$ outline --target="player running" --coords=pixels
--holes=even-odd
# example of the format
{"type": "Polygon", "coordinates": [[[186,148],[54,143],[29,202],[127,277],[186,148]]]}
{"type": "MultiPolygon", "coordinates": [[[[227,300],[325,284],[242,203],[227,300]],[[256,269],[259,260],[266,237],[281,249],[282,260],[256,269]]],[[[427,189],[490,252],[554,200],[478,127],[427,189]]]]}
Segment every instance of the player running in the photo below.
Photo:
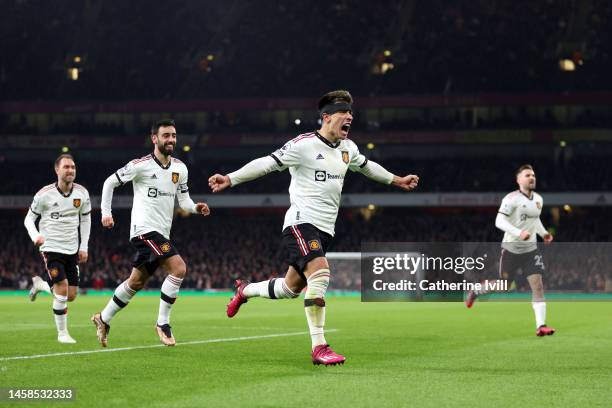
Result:
{"type": "MultiPolygon", "coordinates": [[[[545,269],[541,252],[538,250],[536,234],[540,236],[546,244],[552,242],[553,236],[545,228],[540,219],[543,202],[542,197],[535,192],[536,184],[536,177],[532,166],[527,164],[520,167],[516,174],[516,179],[519,189],[505,196],[499,209],[495,225],[504,232],[500,262],[500,278],[513,277],[520,269],[526,277],[532,291],[532,305],[535,315],[537,337],[555,334],[555,329],[546,325],[546,306],[543,287],[542,274],[545,269]]],[[[470,292],[466,300],[466,307],[471,308],[477,296],[488,292],[485,290],[470,292]]]]}
{"type": "Polygon", "coordinates": [[[168,274],[161,287],[161,295],[156,330],[162,344],[173,347],[176,343],[170,327],[170,314],[186,272],[186,265],[169,238],[174,211],[175,196],[181,209],[196,214],[209,215],[210,211],[206,203],[194,204],[188,193],[188,170],[184,163],[171,156],[174,151],[176,143],[176,128],[173,120],[161,120],[153,125],[151,132],[151,140],[154,145],[153,153],[138,159],[133,160],[105,180],[102,195],[102,225],[106,228],[112,228],[114,224],[111,209],[113,189],[132,181],[134,194],[131,216],[130,241],[136,251],[132,263],[133,267],[130,277],[117,287],[112,298],[101,312],[93,315],[91,319],[97,328],[97,337],[103,347],[107,347],[107,338],[110,328],[110,322],[114,315],[126,306],[135,294],[144,287],[145,283],[158,267],[162,267],[168,274]]]}
{"type": "Polygon", "coordinates": [[[359,152],[358,147],[348,137],[352,122],[352,97],[348,91],[340,90],[327,93],[320,100],[318,106],[322,124],[320,130],[297,136],[272,154],[252,161],[240,169],[227,175],[214,174],[209,180],[209,185],[214,193],[263,176],[274,171],[289,169],[292,178],[289,189],[291,205],[286,214],[282,232],[284,245],[288,252],[289,267],[284,278],[275,279],[254,283],[242,280],[235,281],[236,293],[227,306],[227,317],[232,317],[238,313],[240,306],[252,297],[262,297],[271,299],[294,298],[306,287],[304,306],[312,342],[312,360],[314,364],[334,365],[345,361],[345,357],[334,352],[328,344],[324,336],[325,312],[326,308],[325,295],[330,279],[330,270],[325,254],[332,240],[346,170],[357,171],[380,183],[391,184],[408,191],[417,187],[418,177],[414,175],[399,177],[394,175],[375,162],[369,160],[359,152]]]}
{"type": "Polygon", "coordinates": [[[90,234],[91,222],[90,216],[91,206],[89,194],[85,187],[75,183],[76,168],[73,156],[69,154],[62,154],[55,161],[55,171],[57,175],[57,182],[46,186],[39,190],[34,197],[32,204],[24,220],[24,224],[33,243],[39,248],[45,267],[44,279],[38,276],[32,277],[33,285],[29,293],[30,300],[34,302],[40,290],[53,295],[52,305],[58,336],[58,342],[71,344],[77,342],[69,334],[67,326],[67,303],[76,299],[79,282],[79,263],[86,263],[88,256],[88,242],[90,234]],[[34,223],[40,217],[39,231],[34,223]]]}

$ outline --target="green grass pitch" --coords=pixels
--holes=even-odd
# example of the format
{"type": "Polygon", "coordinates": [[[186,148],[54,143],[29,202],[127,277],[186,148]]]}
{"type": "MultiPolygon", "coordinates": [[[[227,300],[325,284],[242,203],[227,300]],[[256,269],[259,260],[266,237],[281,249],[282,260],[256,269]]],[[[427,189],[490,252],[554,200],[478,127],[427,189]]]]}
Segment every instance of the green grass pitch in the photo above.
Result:
{"type": "MultiPolygon", "coordinates": [[[[190,296],[179,298],[173,310],[172,322],[178,347],[155,347],[17,360],[8,357],[99,350],[90,316],[104,305],[108,297],[83,296],[70,306],[69,327],[77,345],[57,344],[49,297],[40,297],[34,304],[21,297],[0,296],[0,387],[70,387],[76,390],[76,401],[59,403],[5,403],[4,406],[114,407],[249,407],[386,406],[447,407],[612,406],[612,345],[611,304],[602,302],[548,303],[549,324],[559,330],[553,337],[536,338],[532,311],[530,303],[477,302],[471,311],[459,303],[360,303],[358,298],[330,297],[327,303],[327,328],[336,330],[326,337],[335,350],[348,356],[345,366],[327,367],[311,365],[309,335],[299,333],[307,330],[301,301],[252,299],[233,320],[225,317],[225,298],[190,296]]],[[[157,312],[158,298],[140,295],[113,320],[108,349],[159,345],[153,328],[157,312]]]]}

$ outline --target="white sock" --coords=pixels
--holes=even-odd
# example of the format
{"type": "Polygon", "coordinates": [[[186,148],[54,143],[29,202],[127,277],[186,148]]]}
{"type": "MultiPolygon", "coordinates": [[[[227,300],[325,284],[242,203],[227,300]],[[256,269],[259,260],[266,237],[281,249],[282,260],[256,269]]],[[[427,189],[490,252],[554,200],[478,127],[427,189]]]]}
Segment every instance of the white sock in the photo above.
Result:
{"type": "Polygon", "coordinates": [[[532,307],[534,311],[535,315],[536,323],[536,328],[538,328],[543,325],[545,324],[546,318],[546,303],[541,301],[539,302],[532,302],[532,307]]]}
{"type": "Polygon", "coordinates": [[[67,296],[65,296],[54,294],[54,297],[52,305],[57,329],[58,333],[67,331],[67,296]]]}
{"type": "Polygon", "coordinates": [[[305,295],[304,303],[306,316],[310,332],[313,350],[317,345],[327,344],[324,336],[325,314],[325,305],[324,296],[329,284],[330,274],[329,269],[320,269],[312,274],[307,281],[308,286],[305,295]]]}
{"type": "Polygon", "coordinates": [[[251,283],[244,288],[243,293],[247,298],[256,297],[260,297],[274,299],[295,298],[299,296],[299,293],[296,293],[290,290],[283,278],[274,278],[266,281],[251,283]]]}
{"type": "Polygon", "coordinates": [[[105,323],[109,324],[111,319],[113,318],[116,313],[125,307],[136,293],[133,289],[131,289],[126,280],[116,288],[113,297],[108,303],[101,313],[101,318],[105,323]]]}
{"type": "Polygon", "coordinates": [[[177,278],[169,274],[164,281],[161,288],[161,296],[157,324],[160,325],[169,324],[172,306],[175,301],[181,286],[183,279],[177,278]]]}

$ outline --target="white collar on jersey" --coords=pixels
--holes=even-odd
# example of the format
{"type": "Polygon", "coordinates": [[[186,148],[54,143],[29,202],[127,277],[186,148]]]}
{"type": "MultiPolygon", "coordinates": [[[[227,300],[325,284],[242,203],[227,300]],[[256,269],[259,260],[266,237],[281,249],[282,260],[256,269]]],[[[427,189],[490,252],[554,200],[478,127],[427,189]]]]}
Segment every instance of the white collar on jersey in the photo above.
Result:
{"type": "Polygon", "coordinates": [[[332,148],[336,148],[340,145],[340,141],[334,144],[332,143],[324,137],[317,131],[314,131],[315,135],[324,143],[328,146],[332,148]]]}
{"type": "Polygon", "coordinates": [[[71,193],[72,194],[74,187],[74,183],[72,183],[70,191],[68,193],[64,193],[59,187],[58,182],[55,182],[55,186],[57,190],[62,196],[66,197],[70,197],[71,193]]]}
{"type": "Polygon", "coordinates": [[[165,166],[161,163],[155,155],[154,153],[151,153],[151,155],[155,162],[163,169],[167,169],[171,166],[172,160],[171,156],[170,159],[167,165],[165,166]]]}

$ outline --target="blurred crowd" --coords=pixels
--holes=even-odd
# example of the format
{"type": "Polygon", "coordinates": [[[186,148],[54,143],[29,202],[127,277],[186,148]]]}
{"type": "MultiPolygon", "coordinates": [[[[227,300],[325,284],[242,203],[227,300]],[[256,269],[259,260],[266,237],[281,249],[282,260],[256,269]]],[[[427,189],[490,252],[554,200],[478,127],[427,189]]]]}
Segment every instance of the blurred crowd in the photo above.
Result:
{"type": "MultiPolygon", "coordinates": [[[[361,151],[371,159],[379,163],[395,174],[418,174],[420,178],[419,192],[508,192],[515,189],[514,172],[521,164],[530,163],[534,166],[538,180],[538,190],[544,192],[608,191],[612,181],[612,169],[606,155],[573,155],[570,149],[556,152],[551,148],[551,154],[545,156],[526,150],[521,158],[483,154],[476,157],[449,157],[445,155],[431,158],[423,158],[409,152],[403,157],[384,158],[375,151],[371,152],[362,146],[361,151]]],[[[0,186],[0,194],[19,195],[34,195],[42,186],[55,182],[52,159],[46,162],[22,162],[0,157],[0,171],[6,179],[0,186]],[[28,172],[27,179],[22,178],[25,168],[28,172]]],[[[209,194],[208,178],[215,173],[226,174],[236,170],[252,160],[273,152],[276,148],[271,147],[260,154],[243,152],[245,158],[209,159],[198,159],[197,152],[186,157],[178,155],[187,163],[189,170],[189,186],[191,194],[209,194]]],[[[77,152],[77,182],[89,189],[91,195],[101,195],[103,181],[127,163],[100,154],[89,161],[80,160],[77,152]]],[[[273,173],[261,178],[228,190],[224,194],[260,193],[265,194],[287,194],[291,175],[287,171],[273,173]]],[[[360,174],[347,171],[343,193],[398,193],[396,189],[372,181],[360,174]]],[[[131,186],[116,189],[115,195],[132,194],[131,186]]],[[[146,150],[136,157],[145,155],[146,150]]],[[[592,151],[598,151],[595,146],[592,151]]]]}
{"type": "Polygon", "coordinates": [[[39,99],[119,99],[257,96],[313,96],[331,88],[349,88],[359,95],[466,93],[505,91],[554,91],[611,89],[610,37],[605,27],[612,18],[612,7],[607,0],[576,2],[571,0],[513,1],[473,0],[464,2],[389,0],[374,3],[343,0],[298,2],[288,0],[256,2],[228,1],[171,2],[152,7],[144,0],[117,3],[103,2],[69,2],[58,4],[33,0],[11,0],[6,2],[0,21],[0,50],[5,57],[0,63],[0,98],[8,100],[39,99]],[[566,73],[558,68],[561,57],[572,60],[576,71],[566,73]],[[79,70],[79,81],[69,80],[70,68],[79,70]]]}
{"type": "MultiPolygon", "coordinates": [[[[234,279],[239,277],[257,281],[283,275],[288,267],[281,239],[283,211],[238,209],[234,210],[214,210],[210,217],[176,217],[171,238],[186,261],[189,270],[182,287],[204,290],[230,288],[234,279]]],[[[499,242],[503,234],[494,227],[495,210],[434,210],[413,208],[378,210],[368,216],[357,210],[341,210],[336,226],[336,237],[330,251],[359,252],[364,242],[499,242]]],[[[100,226],[99,212],[94,211],[88,263],[81,267],[81,286],[85,288],[113,288],[129,276],[133,251],[129,243],[129,211],[115,211],[116,227],[112,230],[105,230],[100,226]]],[[[32,277],[44,273],[42,259],[30,241],[22,224],[24,213],[15,211],[1,211],[0,216],[0,228],[14,233],[6,234],[0,253],[0,287],[7,289],[26,289],[32,277]]],[[[601,291],[612,278],[609,260],[610,244],[602,244],[598,252],[585,248],[563,252],[563,258],[552,263],[545,279],[548,288],[601,291]]],[[[591,208],[586,210],[565,214],[555,221],[544,215],[543,223],[552,229],[558,242],[608,242],[612,237],[612,223],[604,208],[591,208]]],[[[331,288],[359,290],[359,261],[342,261],[331,265],[334,270],[331,288]]],[[[148,283],[148,288],[159,288],[166,274],[159,269],[148,283]]]]}

